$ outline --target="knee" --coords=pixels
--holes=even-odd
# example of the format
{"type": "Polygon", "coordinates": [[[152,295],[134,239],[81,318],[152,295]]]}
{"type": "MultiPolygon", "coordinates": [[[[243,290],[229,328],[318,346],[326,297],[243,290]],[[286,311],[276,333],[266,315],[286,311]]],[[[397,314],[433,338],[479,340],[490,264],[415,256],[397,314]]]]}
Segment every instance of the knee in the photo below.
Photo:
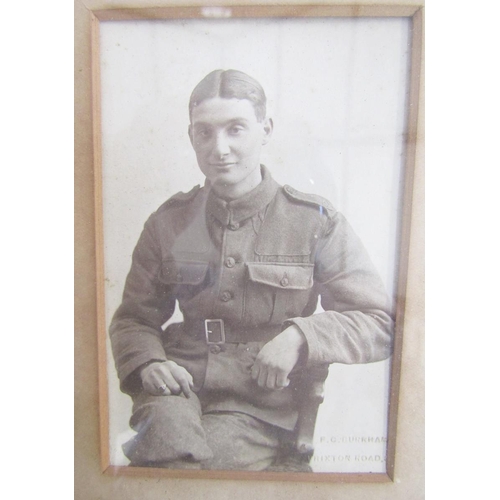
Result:
{"type": "Polygon", "coordinates": [[[148,395],[134,402],[133,413],[130,422],[131,427],[138,432],[147,428],[173,429],[182,422],[197,420],[201,417],[201,409],[198,401],[193,401],[182,396],[152,396],[148,395]]]}
{"type": "Polygon", "coordinates": [[[126,455],[134,465],[156,464],[154,466],[162,466],[173,461],[180,460],[200,461],[211,458],[212,453],[206,444],[204,432],[201,426],[201,411],[199,402],[179,396],[144,396],[134,402],[134,410],[129,424],[138,433],[131,440],[124,444],[123,449],[126,455]]]}

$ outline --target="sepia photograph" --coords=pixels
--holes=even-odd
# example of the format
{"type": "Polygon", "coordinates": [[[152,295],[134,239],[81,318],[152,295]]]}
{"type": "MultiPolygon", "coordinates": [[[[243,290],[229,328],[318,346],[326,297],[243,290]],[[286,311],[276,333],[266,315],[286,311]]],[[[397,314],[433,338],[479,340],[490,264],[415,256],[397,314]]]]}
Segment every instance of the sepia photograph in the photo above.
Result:
{"type": "Polygon", "coordinates": [[[240,471],[284,473],[386,475],[393,464],[399,366],[407,268],[405,237],[412,175],[408,147],[412,52],[412,17],[233,17],[230,7],[205,7],[196,18],[128,19],[105,15],[95,32],[94,92],[99,120],[98,219],[98,285],[101,289],[99,337],[101,344],[101,443],[107,464],[114,467],[201,471],[240,471]]]}

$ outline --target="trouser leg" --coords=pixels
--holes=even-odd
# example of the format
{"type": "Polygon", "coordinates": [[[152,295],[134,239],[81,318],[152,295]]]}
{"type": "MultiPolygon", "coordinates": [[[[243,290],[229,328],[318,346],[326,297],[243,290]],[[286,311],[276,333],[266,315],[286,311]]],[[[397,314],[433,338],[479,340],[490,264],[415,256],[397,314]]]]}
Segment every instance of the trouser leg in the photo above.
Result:
{"type": "Polygon", "coordinates": [[[243,470],[264,470],[273,462],[278,453],[280,442],[280,437],[284,431],[272,425],[245,414],[236,412],[224,412],[202,415],[199,401],[195,393],[188,399],[182,396],[154,396],[142,394],[134,399],[133,414],[129,424],[138,433],[122,447],[132,466],[183,468],[192,464],[199,464],[206,469],[243,470]]]}
{"type": "Polygon", "coordinates": [[[202,462],[202,469],[249,470],[259,471],[265,469],[272,464],[278,453],[280,442],[280,437],[284,431],[272,425],[245,414],[236,412],[219,412],[202,415],[202,424],[206,434],[207,442],[213,453],[213,457],[202,462]]]}
{"type": "Polygon", "coordinates": [[[189,399],[182,396],[153,396],[142,392],[140,395],[134,398],[133,412],[130,422],[131,426],[138,434],[122,446],[124,453],[134,466],[154,466],[163,467],[167,464],[175,461],[198,462],[212,458],[213,454],[207,443],[204,429],[201,424],[201,406],[197,397],[193,392],[189,399]]]}

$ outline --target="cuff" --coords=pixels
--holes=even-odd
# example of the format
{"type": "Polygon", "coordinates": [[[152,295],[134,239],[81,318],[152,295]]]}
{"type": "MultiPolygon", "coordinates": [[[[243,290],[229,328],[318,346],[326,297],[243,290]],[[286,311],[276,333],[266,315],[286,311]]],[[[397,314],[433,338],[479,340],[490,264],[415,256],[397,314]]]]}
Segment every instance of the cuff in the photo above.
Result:
{"type": "Polygon", "coordinates": [[[304,351],[305,366],[309,367],[325,362],[322,358],[322,353],[317,337],[308,324],[307,318],[298,317],[287,320],[284,324],[285,328],[291,325],[295,325],[301,331],[305,338],[307,347],[304,351]]]}

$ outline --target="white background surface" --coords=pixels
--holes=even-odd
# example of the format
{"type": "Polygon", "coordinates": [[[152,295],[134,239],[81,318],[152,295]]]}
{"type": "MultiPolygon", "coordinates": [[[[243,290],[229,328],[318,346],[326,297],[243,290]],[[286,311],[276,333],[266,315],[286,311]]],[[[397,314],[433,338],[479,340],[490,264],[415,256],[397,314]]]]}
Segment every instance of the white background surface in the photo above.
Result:
{"type": "MultiPolygon", "coordinates": [[[[194,87],[212,69],[239,69],[255,77],[263,86],[269,99],[268,114],[274,118],[275,133],[262,158],[278,182],[327,197],[346,216],[366,246],[390,293],[394,295],[403,175],[406,90],[408,77],[409,20],[399,19],[219,20],[101,22],[104,228],[107,324],[118,306],[133,249],[146,218],[172,194],[204,182],[187,136],[189,95],[194,87]]],[[[316,452],[311,464],[316,471],[385,472],[385,456],[390,360],[365,366],[332,366],[316,428],[316,452]]],[[[127,426],[131,411],[130,398],[120,393],[113,363],[109,358],[110,432],[111,460],[114,465],[127,464],[120,445],[133,434],[127,426]]]]}

